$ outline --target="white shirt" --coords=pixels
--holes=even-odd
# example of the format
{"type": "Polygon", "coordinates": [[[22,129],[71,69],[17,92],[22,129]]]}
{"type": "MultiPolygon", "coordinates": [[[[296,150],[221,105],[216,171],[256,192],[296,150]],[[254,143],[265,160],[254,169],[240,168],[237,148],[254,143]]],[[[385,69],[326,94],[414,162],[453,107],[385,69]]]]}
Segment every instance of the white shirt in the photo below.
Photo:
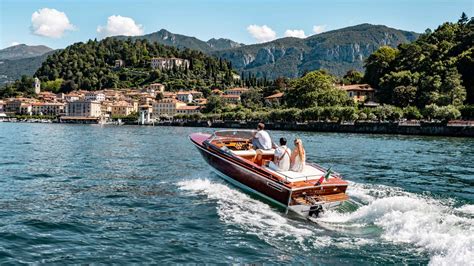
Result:
{"type": "Polygon", "coordinates": [[[271,139],[269,135],[266,131],[262,130],[260,130],[256,133],[255,138],[258,139],[258,140],[265,150],[268,150],[272,148],[272,144],[271,139]]]}
{"type": "Polygon", "coordinates": [[[278,167],[280,171],[288,171],[290,167],[290,163],[291,151],[286,145],[285,145],[278,147],[275,151],[275,163],[278,167]]]}

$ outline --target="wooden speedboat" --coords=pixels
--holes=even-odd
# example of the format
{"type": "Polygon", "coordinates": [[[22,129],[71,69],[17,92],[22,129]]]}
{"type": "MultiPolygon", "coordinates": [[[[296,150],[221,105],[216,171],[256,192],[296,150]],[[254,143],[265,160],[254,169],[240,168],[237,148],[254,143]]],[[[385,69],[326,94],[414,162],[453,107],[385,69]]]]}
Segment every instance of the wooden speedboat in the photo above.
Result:
{"type": "Polygon", "coordinates": [[[257,194],[285,208],[305,217],[316,217],[320,212],[338,205],[347,200],[346,190],[348,183],[342,179],[340,175],[334,172],[328,173],[326,169],[316,164],[307,163],[303,172],[283,171],[274,171],[265,165],[274,158],[274,150],[264,151],[251,149],[251,139],[255,131],[249,130],[220,130],[213,134],[193,133],[189,137],[192,142],[198,149],[209,165],[213,167],[222,178],[246,190],[257,194]],[[326,175],[326,178],[320,184],[321,177],[326,175]]]}

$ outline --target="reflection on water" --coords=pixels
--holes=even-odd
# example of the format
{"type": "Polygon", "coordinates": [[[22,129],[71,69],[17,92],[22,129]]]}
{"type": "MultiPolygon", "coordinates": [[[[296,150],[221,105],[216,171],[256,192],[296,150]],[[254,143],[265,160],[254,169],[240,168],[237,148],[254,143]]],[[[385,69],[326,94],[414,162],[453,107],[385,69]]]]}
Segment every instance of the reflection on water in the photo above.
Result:
{"type": "Polygon", "coordinates": [[[310,160],[335,169],[351,182],[349,193],[354,201],[338,211],[327,212],[315,223],[300,219],[226,183],[213,174],[186,138],[193,131],[212,131],[204,128],[138,127],[133,126],[109,127],[98,126],[0,123],[0,244],[0,263],[36,263],[40,262],[77,263],[157,263],[203,262],[252,263],[267,262],[280,263],[357,264],[362,261],[382,263],[444,264],[449,263],[467,264],[474,260],[474,170],[471,162],[474,157],[474,140],[465,138],[450,138],[273,131],[272,137],[302,138],[310,160]]]}

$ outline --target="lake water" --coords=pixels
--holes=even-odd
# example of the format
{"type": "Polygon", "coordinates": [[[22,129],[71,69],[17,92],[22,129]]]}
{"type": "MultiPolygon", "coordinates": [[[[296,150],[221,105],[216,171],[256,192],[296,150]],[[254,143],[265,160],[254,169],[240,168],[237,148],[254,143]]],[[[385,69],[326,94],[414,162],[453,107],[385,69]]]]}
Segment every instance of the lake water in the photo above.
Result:
{"type": "Polygon", "coordinates": [[[44,124],[0,123],[0,263],[159,263],[205,262],[214,263],[298,263],[339,264],[389,263],[466,265],[474,262],[474,139],[432,137],[270,131],[274,139],[284,135],[291,140],[297,136],[303,139],[309,160],[337,170],[350,182],[349,194],[354,201],[341,210],[323,213],[318,224],[301,219],[292,214],[285,214],[282,210],[223,181],[213,173],[187,138],[191,132],[212,130],[205,128],[115,126],[44,124]]]}

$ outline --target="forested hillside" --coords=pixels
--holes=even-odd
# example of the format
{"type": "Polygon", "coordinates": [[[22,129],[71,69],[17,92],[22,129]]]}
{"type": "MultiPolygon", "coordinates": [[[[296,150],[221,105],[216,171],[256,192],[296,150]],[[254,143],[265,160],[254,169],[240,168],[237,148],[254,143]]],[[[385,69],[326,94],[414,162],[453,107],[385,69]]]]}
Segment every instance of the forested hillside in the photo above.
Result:
{"type": "Polygon", "coordinates": [[[381,102],[403,107],[411,105],[423,108],[427,105],[433,104],[440,106],[470,104],[474,104],[474,20],[463,13],[461,19],[455,23],[444,23],[432,32],[428,31],[420,36],[417,41],[409,44],[403,44],[396,48],[386,46],[379,49],[369,57],[366,63],[365,79],[378,90],[378,97],[381,102]]]}
{"type": "Polygon", "coordinates": [[[216,85],[229,85],[233,83],[231,63],[205,55],[201,52],[187,49],[181,50],[176,48],[149,42],[145,40],[120,40],[112,38],[108,38],[101,41],[91,40],[85,43],[77,43],[70,46],[49,56],[35,74],[43,81],[50,81],[58,79],[64,80],[61,89],[65,92],[79,88],[89,90],[96,90],[106,88],[133,87],[145,85],[154,82],[160,82],[166,84],[168,89],[175,90],[182,88],[205,87],[216,85]],[[164,57],[169,58],[174,57],[186,59],[190,61],[189,69],[178,67],[168,70],[153,70],[150,66],[151,57],[164,57]],[[115,68],[115,61],[119,59],[124,60],[125,66],[121,68],[115,68]]]}

